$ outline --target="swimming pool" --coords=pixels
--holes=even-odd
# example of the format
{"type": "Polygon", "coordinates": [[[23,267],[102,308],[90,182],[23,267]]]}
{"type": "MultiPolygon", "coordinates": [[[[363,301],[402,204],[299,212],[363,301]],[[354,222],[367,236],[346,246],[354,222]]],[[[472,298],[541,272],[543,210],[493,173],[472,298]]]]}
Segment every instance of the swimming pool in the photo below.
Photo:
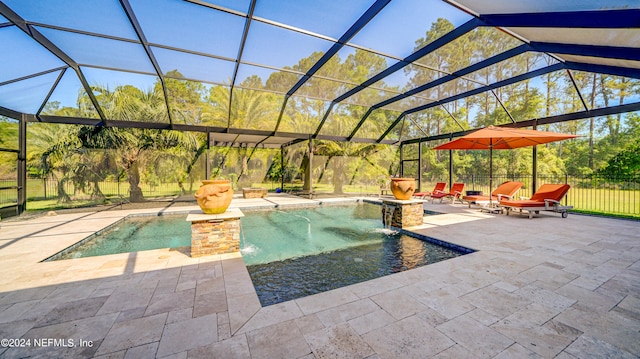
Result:
{"type": "Polygon", "coordinates": [[[331,206],[285,211],[272,211],[261,213],[252,213],[243,218],[242,225],[245,238],[241,246],[242,255],[262,305],[266,306],[334,289],[456,257],[466,253],[463,249],[449,248],[416,238],[401,232],[384,228],[381,222],[380,205],[366,203],[347,206],[331,206]]]}
{"type": "MultiPolygon", "coordinates": [[[[463,248],[447,247],[432,243],[429,238],[418,239],[405,232],[392,230],[382,227],[380,205],[362,202],[349,205],[330,205],[298,209],[258,211],[245,211],[245,216],[241,220],[241,253],[261,303],[265,306],[302,297],[456,257],[472,251],[463,248]]],[[[190,246],[190,224],[186,220],[186,214],[178,215],[128,217],[121,221],[50,258],[55,260],[139,251],[153,249],[190,246]]]]}
{"type": "Polygon", "coordinates": [[[110,254],[136,252],[155,249],[191,246],[191,234],[190,223],[186,221],[186,214],[155,216],[148,215],[140,216],[130,216],[88,237],[66,249],[45,260],[60,260],[105,255],[110,254]]]}

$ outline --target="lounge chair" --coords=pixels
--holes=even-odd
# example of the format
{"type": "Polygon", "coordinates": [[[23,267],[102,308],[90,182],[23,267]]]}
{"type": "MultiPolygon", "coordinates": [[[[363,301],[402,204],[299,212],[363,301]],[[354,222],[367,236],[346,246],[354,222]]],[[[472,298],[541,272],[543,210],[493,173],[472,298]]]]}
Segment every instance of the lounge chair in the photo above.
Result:
{"type": "Polygon", "coordinates": [[[446,187],[446,182],[437,182],[432,191],[428,192],[417,192],[413,194],[414,197],[423,199],[426,197],[430,197],[432,194],[437,193],[443,193],[446,187]]]}
{"type": "Polygon", "coordinates": [[[513,199],[514,194],[523,186],[523,182],[507,181],[500,185],[492,191],[491,196],[483,195],[468,195],[462,197],[462,201],[468,203],[469,209],[472,204],[480,205],[485,208],[487,204],[493,202],[497,204],[504,199],[513,199]]]}
{"type": "Polygon", "coordinates": [[[461,198],[465,183],[454,183],[451,187],[449,192],[443,192],[435,193],[431,195],[432,203],[433,203],[435,199],[440,199],[440,204],[444,198],[450,198],[452,199],[452,203],[455,203],[455,200],[461,198]]]}
{"type": "Polygon", "coordinates": [[[533,214],[539,214],[540,211],[551,211],[561,213],[562,218],[566,218],[568,214],[567,210],[573,208],[572,206],[563,206],[559,203],[564,197],[570,188],[569,184],[543,184],[530,199],[512,200],[502,200],[499,205],[505,210],[508,216],[511,210],[517,209],[521,211],[528,211],[528,215],[530,219],[533,218],[533,214]]]}
{"type": "Polygon", "coordinates": [[[378,195],[379,199],[382,195],[389,195],[390,191],[391,193],[390,184],[390,180],[388,180],[379,186],[380,194],[378,195]]]}

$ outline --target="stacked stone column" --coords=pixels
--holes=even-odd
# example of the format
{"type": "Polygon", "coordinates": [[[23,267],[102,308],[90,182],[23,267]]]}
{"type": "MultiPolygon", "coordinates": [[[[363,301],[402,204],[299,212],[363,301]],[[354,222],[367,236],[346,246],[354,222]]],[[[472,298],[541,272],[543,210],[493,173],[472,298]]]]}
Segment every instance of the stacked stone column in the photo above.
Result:
{"type": "Polygon", "coordinates": [[[191,257],[240,252],[240,218],[245,215],[238,209],[233,209],[229,209],[224,213],[216,215],[205,214],[201,212],[190,213],[187,217],[187,221],[191,222],[191,257]]]}
{"type": "Polygon", "coordinates": [[[382,220],[384,225],[399,228],[417,226],[423,224],[423,217],[424,213],[423,206],[424,200],[383,200],[382,209],[382,220]]]}

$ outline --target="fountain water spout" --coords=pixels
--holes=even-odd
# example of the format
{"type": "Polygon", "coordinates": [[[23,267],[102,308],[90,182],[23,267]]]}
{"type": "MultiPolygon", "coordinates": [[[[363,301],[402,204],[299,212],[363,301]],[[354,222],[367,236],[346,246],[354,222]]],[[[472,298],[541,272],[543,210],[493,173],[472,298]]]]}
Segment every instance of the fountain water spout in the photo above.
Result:
{"type": "Polygon", "coordinates": [[[307,233],[310,238],[311,236],[311,220],[308,218],[304,216],[286,212],[284,211],[278,210],[278,212],[284,213],[290,215],[300,218],[304,219],[307,223],[308,225],[308,229],[307,233]]]}

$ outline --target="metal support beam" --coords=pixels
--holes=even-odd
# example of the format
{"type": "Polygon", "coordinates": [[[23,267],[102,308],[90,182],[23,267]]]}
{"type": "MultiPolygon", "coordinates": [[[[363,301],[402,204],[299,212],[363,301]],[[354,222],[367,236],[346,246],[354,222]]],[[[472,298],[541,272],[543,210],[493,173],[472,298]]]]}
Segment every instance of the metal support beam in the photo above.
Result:
{"type": "Polygon", "coordinates": [[[281,107],[274,129],[273,133],[275,134],[278,130],[288,101],[291,96],[285,94],[281,107]]]}
{"type": "MultiPolygon", "coordinates": [[[[109,127],[122,128],[135,128],[165,130],[173,129],[179,131],[222,133],[241,135],[273,136],[273,132],[269,131],[239,128],[232,128],[196,125],[188,125],[176,124],[171,126],[167,123],[162,123],[131,121],[111,120],[108,125],[109,127]]],[[[100,120],[76,117],[71,117],[42,115],[38,116],[28,115],[28,122],[37,122],[67,124],[96,126],[100,125],[100,120]]],[[[291,138],[293,142],[298,142],[305,141],[309,138],[309,134],[282,132],[278,132],[276,137],[283,138],[291,138]]],[[[358,143],[368,143],[395,144],[397,141],[390,140],[380,141],[370,138],[352,138],[349,142],[358,143]]],[[[348,141],[346,137],[338,136],[319,135],[313,137],[314,139],[344,142],[348,141]]],[[[20,113],[0,107],[0,115],[5,115],[12,118],[20,118],[20,113]]]]}
{"type": "Polygon", "coordinates": [[[445,83],[462,77],[479,70],[529,51],[533,49],[528,44],[524,44],[489,58],[467,67],[459,70],[430,82],[412,89],[406,92],[372,106],[374,108],[379,108],[400,100],[438,86],[445,83]]]}
{"type": "Polygon", "coordinates": [[[354,128],[351,133],[347,138],[349,139],[353,138],[368,117],[375,109],[374,107],[370,107],[359,122],[354,128]]]}
{"type": "Polygon", "coordinates": [[[453,119],[460,129],[464,131],[465,130],[464,128],[454,115],[445,107],[447,106],[441,105],[442,108],[446,111],[449,116],[453,119]]]}
{"type": "Polygon", "coordinates": [[[290,141],[281,145],[281,147],[285,148],[305,141],[307,139],[298,138],[297,139],[290,141]]]}
{"type": "Polygon", "coordinates": [[[247,17],[241,38],[240,45],[238,51],[237,60],[235,65],[232,79],[231,83],[232,87],[236,85],[237,76],[247,38],[253,16],[254,10],[255,10],[256,0],[251,0],[248,13],[247,12],[247,17]]]}
{"type": "Polygon", "coordinates": [[[527,13],[486,14],[481,15],[480,18],[485,21],[488,26],[505,27],[536,27],[559,28],[597,28],[610,29],[637,28],[640,17],[640,9],[624,9],[620,10],[613,10],[573,11],[551,12],[527,13]]]}
{"type": "MultiPolygon", "coordinates": [[[[450,149],[449,152],[449,170],[448,168],[449,176],[449,184],[450,188],[452,187],[453,183],[453,150],[450,149]]],[[[450,142],[453,138],[450,134],[449,138],[450,142]]]]}
{"type": "Polygon", "coordinates": [[[20,119],[22,115],[20,112],[13,110],[0,106],[0,115],[3,116],[19,120],[20,119]]]}
{"type": "Polygon", "coordinates": [[[400,177],[404,177],[404,153],[403,155],[404,150],[404,146],[402,143],[400,146],[400,156],[399,154],[400,162],[400,167],[399,169],[400,173],[400,177]]]}
{"type": "Polygon", "coordinates": [[[281,167],[281,189],[284,193],[284,181],[285,171],[285,158],[284,160],[285,154],[285,146],[281,146],[281,157],[280,161],[281,167]]]}
{"type": "Polygon", "coordinates": [[[631,112],[640,111],[640,102],[636,102],[628,104],[595,109],[587,111],[583,111],[566,114],[547,117],[534,120],[521,121],[517,123],[518,127],[527,127],[531,126],[535,123],[538,125],[543,125],[575,120],[584,119],[594,117],[605,117],[605,116],[631,112]]]}
{"type": "MultiPolygon", "coordinates": [[[[640,49],[637,48],[591,45],[571,44],[536,42],[531,41],[530,44],[536,51],[558,54],[565,54],[603,58],[621,59],[624,60],[640,61],[640,49]]],[[[638,22],[638,26],[640,26],[640,19],[638,22]]]]}
{"type": "Polygon", "coordinates": [[[328,117],[333,108],[336,103],[337,102],[331,102],[329,107],[325,113],[316,130],[313,135],[313,137],[317,137],[328,117]]]}
{"type": "Polygon", "coordinates": [[[382,10],[391,0],[378,0],[373,4],[367,10],[338,40],[307,72],[287,93],[287,95],[291,96],[323,66],[352,38],[382,10]]]}
{"type": "MultiPolygon", "coordinates": [[[[515,128],[532,127],[534,124],[539,125],[543,125],[595,117],[603,117],[605,116],[631,112],[640,111],[640,102],[636,102],[634,103],[603,108],[594,109],[590,111],[583,111],[560,115],[553,116],[532,120],[519,121],[514,124],[510,123],[496,126],[497,127],[504,127],[515,128]]],[[[477,130],[478,129],[471,129],[471,130],[455,132],[447,134],[442,134],[433,136],[402,141],[399,145],[407,145],[413,143],[434,141],[435,140],[450,139],[463,136],[477,130]]]]}
{"type": "MultiPolygon", "coordinates": [[[[287,93],[276,123],[276,127],[274,132],[277,132],[281,121],[286,103],[290,97],[301,87],[323,66],[341,49],[345,46],[346,43],[350,40],[367,24],[392,0],[378,0],[365,11],[365,12],[332,46],[305,74],[287,93]]],[[[322,121],[315,134],[318,133],[324,121],[322,121]]],[[[331,110],[331,106],[324,117],[326,118],[331,110]]]]}
{"type": "Polygon", "coordinates": [[[0,82],[0,86],[4,86],[9,84],[16,83],[21,81],[35,78],[48,74],[61,71],[63,72],[69,67],[67,66],[61,66],[56,68],[55,68],[44,71],[41,71],[36,73],[32,73],[26,76],[23,76],[16,78],[11,79],[6,81],[0,82]]]}
{"type": "Polygon", "coordinates": [[[588,111],[589,109],[581,93],[580,89],[579,89],[575,80],[572,74],[571,70],[567,69],[567,73],[581,101],[585,110],[588,111]]]}
{"type": "Polygon", "coordinates": [[[422,142],[418,142],[418,176],[417,180],[418,182],[416,192],[420,192],[421,191],[422,173],[422,142]]]}
{"type": "Polygon", "coordinates": [[[48,102],[54,91],[63,77],[66,72],[66,70],[69,68],[65,68],[60,71],[60,72],[57,77],[46,96],[45,97],[36,113],[36,114],[40,114],[48,102]]]}
{"type": "Polygon", "coordinates": [[[206,155],[205,160],[206,158],[205,169],[205,178],[207,179],[211,179],[211,165],[210,161],[211,161],[210,155],[211,147],[211,133],[207,131],[206,135],[207,141],[207,146],[206,155]]]}
{"type": "Polygon", "coordinates": [[[309,198],[312,198],[313,193],[312,178],[313,153],[313,140],[311,136],[309,136],[308,143],[308,164],[307,168],[305,172],[305,177],[303,191],[308,191],[309,198]]]}
{"type": "Polygon", "coordinates": [[[612,66],[592,64],[581,63],[573,62],[565,62],[565,65],[568,69],[588,72],[592,72],[611,75],[627,77],[633,78],[640,79],[640,69],[634,68],[627,68],[612,66]]]}
{"type": "Polygon", "coordinates": [[[141,44],[157,75],[160,81],[162,90],[163,92],[164,100],[170,125],[173,124],[173,117],[169,100],[169,96],[164,76],[155,56],[152,51],[140,24],[128,0],[120,0],[120,3],[141,44]]]}
{"type": "Polygon", "coordinates": [[[563,69],[563,64],[558,63],[547,67],[536,70],[508,79],[472,90],[421,106],[403,112],[389,127],[378,140],[379,141],[385,138],[388,134],[399,122],[405,115],[421,111],[450,102],[497,88],[508,85],[551,72],[563,69]]]}
{"type": "Polygon", "coordinates": [[[22,115],[19,120],[18,135],[18,144],[17,173],[17,183],[18,187],[17,192],[17,214],[19,215],[26,211],[26,193],[27,187],[26,179],[27,175],[26,166],[26,158],[27,152],[26,139],[27,125],[26,127],[27,119],[27,115],[22,115]]]}
{"type": "Polygon", "coordinates": [[[106,123],[106,118],[93,92],[81,70],[79,64],[54,44],[36,29],[32,26],[28,25],[26,21],[3,3],[0,0],[0,14],[6,18],[43,47],[56,56],[68,66],[74,69],[79,80],[102,121],[101,125],[106,123]]]}
{"type": "Polygon", "coordinates": [[[392,130],[402,119],[405,115],[405,112],[402,112],[387,129],[376,141],[380,143],[392,130]]]}
{"type": "Polygon", "coordinates": [[[428,136],[428,134],[413,118],[409,117],[406,118],[421,132],[426,136],[428,136]]]}
{"type": "MultiPolygon", "coordinates": [[[[532,194],[533,192],[534,194],[537,189],[537,146],[533,146],[532,151],[532,184],[531,189],[532,187],[532,194]]],[[[537,124],[535,121],[532,127],[533,130],[537,130],[537,124]]]]}
{"type": "Polygon", "coordinates": [[[564,66],[561,62],[553,65],[549,66],[523,74],[507,79],[485,86],[452,96],[432,103],[420,106],[410,110],[405,111],[406,114],[409,114],[421,111],[443,104],[491,90],[501,87],[509,85],[548,73],[564,69],[564,66]]]}
{"type": "MultiPolygon", "coordinates": [[[[338,103],[370,86],[421,58],[445,45],[463,35],[482,25],[482,21],[476,18],[474,18],[462,25],[418,50],[407,57],[384,70],[361,84],[335,99],[332,103],[338,103]]],[[[387,100],[373,106],[369,110],[358,123],[352,132],[349,137],[353,137],[358,130],[372,111],[383,106],[407,97],[412,94],[417,93],[415,89],[404,94],[396,96],[392,99],[387,100]]],[[[378,141],[385,137],[389,130],[398,123],[396,121],[378,141]]],[[[325,119],[331,109],[331,107],[325,115],[325,119]]],[[[317,130],[323,125],[324,120],[317,130]]]]}
{"type": "Polygon", "coordinates": [[[503,103],[497,94],[496,94],[494,89],[491,90],[491,92],[494,96],[497,101],[508,116],[510,119],[512,123],[513,123],[517,122],[515,120],[503,103]]]}
{"type": "Polygon", "coordinates": [[[250,4],[242,35],[237,57],[235,64],[230,88],[229,89],[229,98],[228,109],[227,128],[231,127],[231,119],[233,100],[234,91],[236,83],[238,70],[241,63],[244,48],[250,27],[251,22],[253,18],[253,13],[255,9],[256,0],[252,0],[250,4]]]}
{"type": "Polygon", "coordinates": [[[478,27],[483,25],[483,22],[477,18],[473,18],[450,32],[437,39],[403,59],[374,76],[361,84],[335,99],[334,102],[340,102],[352,96],[370,86],[421,58],[445,45],[478,27]]]}

